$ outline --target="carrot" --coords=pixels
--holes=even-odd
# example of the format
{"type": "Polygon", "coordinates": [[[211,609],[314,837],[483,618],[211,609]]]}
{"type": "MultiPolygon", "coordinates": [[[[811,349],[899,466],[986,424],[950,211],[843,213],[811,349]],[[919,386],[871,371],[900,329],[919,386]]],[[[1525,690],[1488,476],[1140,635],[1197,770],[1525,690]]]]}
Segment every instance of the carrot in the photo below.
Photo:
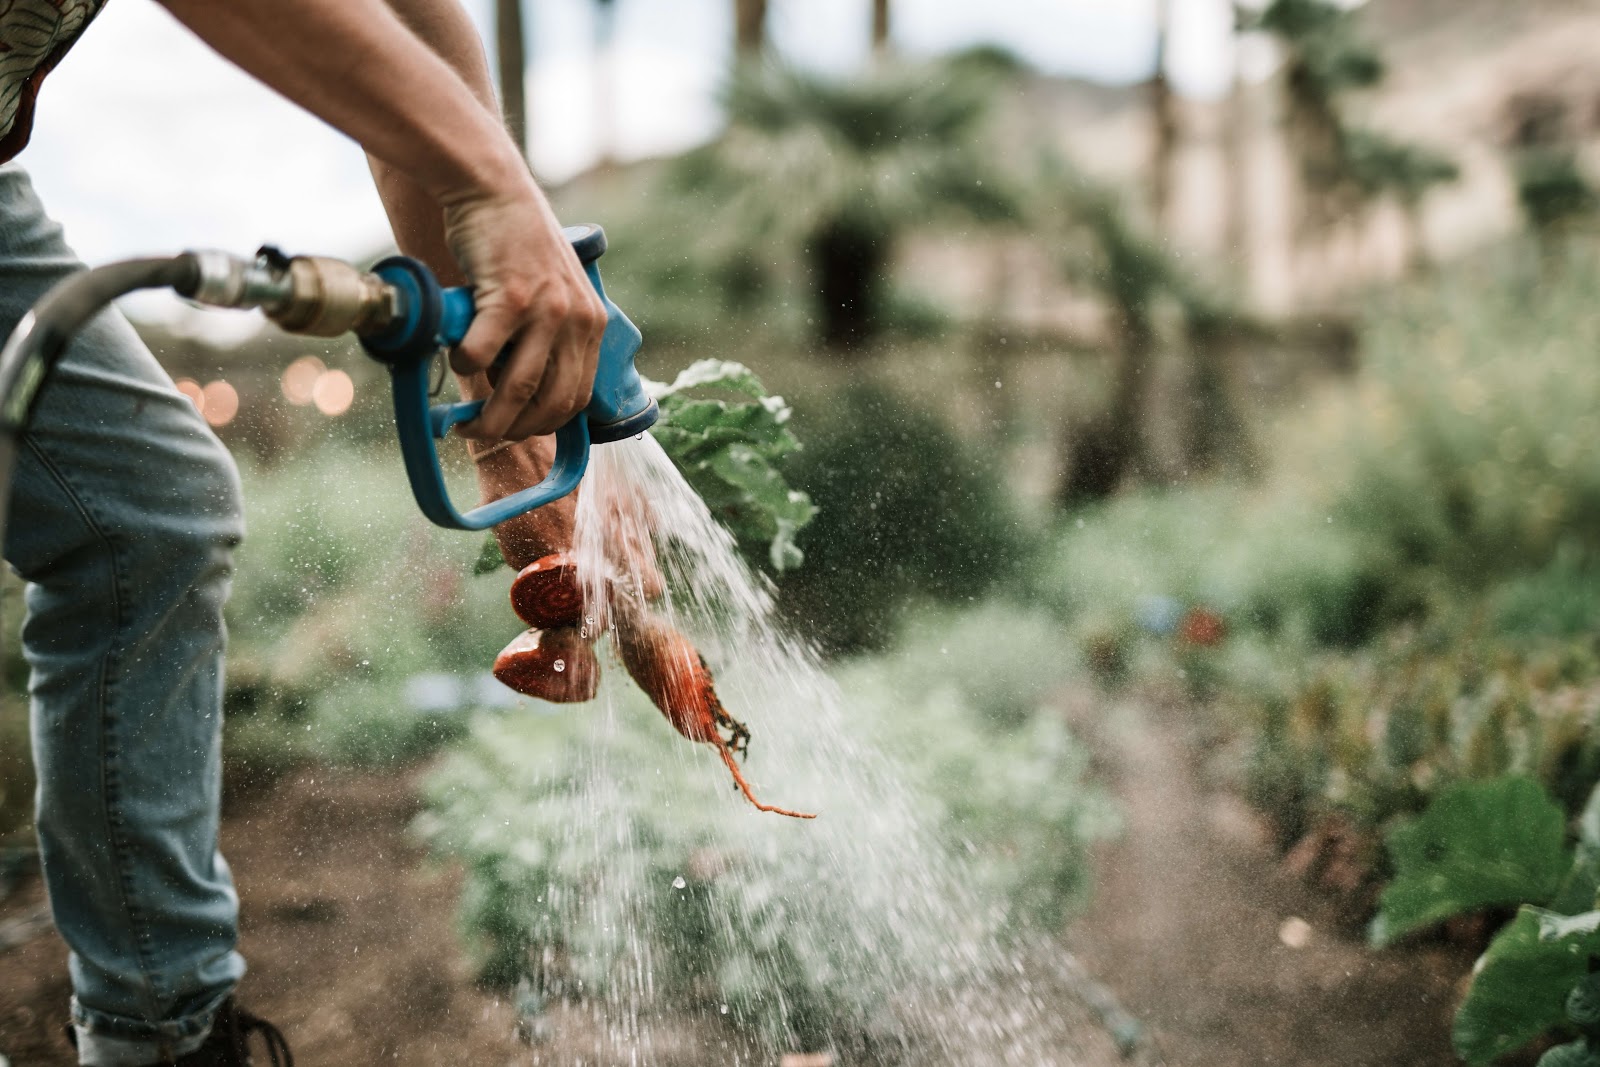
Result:
{"type": "Polygon", "coordinates": [[[801,813],[760,802],[733,758],[736,753],[747,750],[750,731],[724,709],[717,696],[711,671],[690,640],[655,614],[640,612],[628,614],[619,624],[616,645],[627,671],[681,735],[692,741],[713,744],[743,795],[756,809],[802,819],[816,818],[815,814],[801,813]]]}
{"type": "Polygon", "coordinates": [[[589,643],[572,626],[547,630],[531,629],[524,632],[507,645],[496,658],[492,672],[498,680],[517,692],[556,703],[575,703],[593,699],[598,689],[599,663],[589,643]]]}
{"type": "Polygon", "coordinates": [[[524,567],[513,582],[510,593],[513,609],[524,622],[535,629],[548,629],[577,625],[582,617],[584,597],[575,562],[565,552],[547,555],[524,567]]]}

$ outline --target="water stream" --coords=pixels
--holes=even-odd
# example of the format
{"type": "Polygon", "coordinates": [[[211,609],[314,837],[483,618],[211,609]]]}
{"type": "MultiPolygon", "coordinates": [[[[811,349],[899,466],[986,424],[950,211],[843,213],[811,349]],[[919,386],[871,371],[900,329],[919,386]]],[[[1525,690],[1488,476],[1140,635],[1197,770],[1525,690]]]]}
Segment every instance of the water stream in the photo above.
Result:
{"type": "MultiPolygon", "coordinates": [[[[756,812],[735,792],[710,746],[682,740],[642,700],[612,656],[593,712],[593,740],[575,774],[584,822],[570,826],[566,847],[587,855],[594,872],[577,904],[606,942],[568,949],[604,962],[582,982],[547,978],[546,996],[591,1022],[593,1063],[776,1063],[780,1052],[834,1052],[837,1064],[1062,1065],[1105,1061],[1108,1042],[1084,991],[1093,990],[1050,934],[1005,928],[1003,907],[981,897],[964,862],[933,833],[929,800],[909,790],[891,761],[863,739],[870,732],[802,637],[786,631],[775,612],[772,587],[742,561],[731,535],[718,524],[652,437],[595,449],[580,501],[574,552],[589,585],[587,623],[606,627],[605,581],[619,582],[624,596],[642,593],[635,558],[651,555],[666,585],[657,607],[694,638],[717,677],[721,700],[754,734],[745,770],[763,801],[820,813],[813,822],[756,812]],[[682,873],[660,870],[652,856],[653,825],[637,811],[638,790],[624,787],[653,772],[649,762],[678,761],[679,777],[704,786],[705,794],[660,797],[662,818],[696,820],[705,841],[682,873]],[[683,988],[704,991],[704,1014],[731,1016],[755,1037],[753,1046],[724,1045],[724,1055],[682,1053],[683,988]],[[617,738],[648,728],[648,756],[617,738]],[[684,967],[712,959],[713,973],[682,981],[684,967]]],[[[555,960],[549,973],[573,973],[572,961],[555,960]]]]}

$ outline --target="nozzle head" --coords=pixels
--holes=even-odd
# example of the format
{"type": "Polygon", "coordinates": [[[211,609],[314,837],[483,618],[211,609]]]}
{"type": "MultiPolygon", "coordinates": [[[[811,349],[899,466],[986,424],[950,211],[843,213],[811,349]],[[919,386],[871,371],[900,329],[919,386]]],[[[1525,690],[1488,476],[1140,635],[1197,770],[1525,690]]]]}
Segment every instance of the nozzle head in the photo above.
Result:
{"type": "Polygon", "coordinates": [[[660,412],[658,402],[653,398],[647,397],[647,405],[635,414],[609,424],[599,424],[591,420],[589,425],[592,443],[598,444],[615,442],[640,435],[653,426],[658,420],[660,412]]]}

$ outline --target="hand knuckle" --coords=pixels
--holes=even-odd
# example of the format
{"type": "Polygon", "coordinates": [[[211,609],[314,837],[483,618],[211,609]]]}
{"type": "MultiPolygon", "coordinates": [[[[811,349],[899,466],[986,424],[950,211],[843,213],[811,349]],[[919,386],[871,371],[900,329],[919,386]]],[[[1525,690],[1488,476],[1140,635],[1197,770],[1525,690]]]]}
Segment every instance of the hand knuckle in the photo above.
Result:
{"type": "Polygon", "coordinates": [[[508,399],[516,404],[519,408],[529,403],[534,397],[538,391],[538,380],[523,377],[504,382],[500,389],[508,399]]]}
{"type": "Polygon", "coordinates": [[[571,315],[573,308],[570,299],[564,293],[554,292],[545,297],[542,310],[549,316],[556,319],[566,319],[571,315]]]}
{"type": "Polygon", "coordinates": [[[519,276],[512,276],[503,282],[501,288],[502,300],[509,314],[515,318],[521,318],[534,304],[537,294],[537,286],[529,279],[519,276]]]}

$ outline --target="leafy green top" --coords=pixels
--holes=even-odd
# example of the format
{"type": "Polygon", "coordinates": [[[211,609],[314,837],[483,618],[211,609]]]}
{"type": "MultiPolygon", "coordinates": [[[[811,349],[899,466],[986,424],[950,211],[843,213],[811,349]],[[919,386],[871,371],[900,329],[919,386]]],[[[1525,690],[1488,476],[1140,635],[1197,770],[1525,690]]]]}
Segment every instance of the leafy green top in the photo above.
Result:
{"type": "MultiPolygon", "coordinates": [[[[778,461],[801,446],[787,426],[792,411],[781,396],[770,395],[753,372],[738,362],[705,358],[688,366],[669,384],[645,380],[646,388],[660,403],[661,417],[651,432],[698,495],[745,549],[761,549],[777,573],[798,567],[803,559],[794,537],[813,518],[817,510],[806,493],[791,489],[778,469],[778,461]],[[691,398],[688,392],[712,388],[746,398],[739,400],[691,398]]],[[[486,540],[472,573],[488,574],[505,564],[492,533],[486,540]]]]}
{"type": "Polygon", "coordinates": [[[781,396],[769,395],[755,374],[738,362],[709,359],[690,364],[670,385],[647,381],[646,386],[661,406],[661,418],[652,433],[692,487],[743,546],[764,546],[769,563],[778,573],[798,566],[803,558],[794,537],[817,512],[807,493],[791,489],[778,468],[779,460],[802,447],[787,426],[792,411],[781,396]],[[711,387],[748,398],[743,400],[693,399],[687,393],[711,387]]]}

